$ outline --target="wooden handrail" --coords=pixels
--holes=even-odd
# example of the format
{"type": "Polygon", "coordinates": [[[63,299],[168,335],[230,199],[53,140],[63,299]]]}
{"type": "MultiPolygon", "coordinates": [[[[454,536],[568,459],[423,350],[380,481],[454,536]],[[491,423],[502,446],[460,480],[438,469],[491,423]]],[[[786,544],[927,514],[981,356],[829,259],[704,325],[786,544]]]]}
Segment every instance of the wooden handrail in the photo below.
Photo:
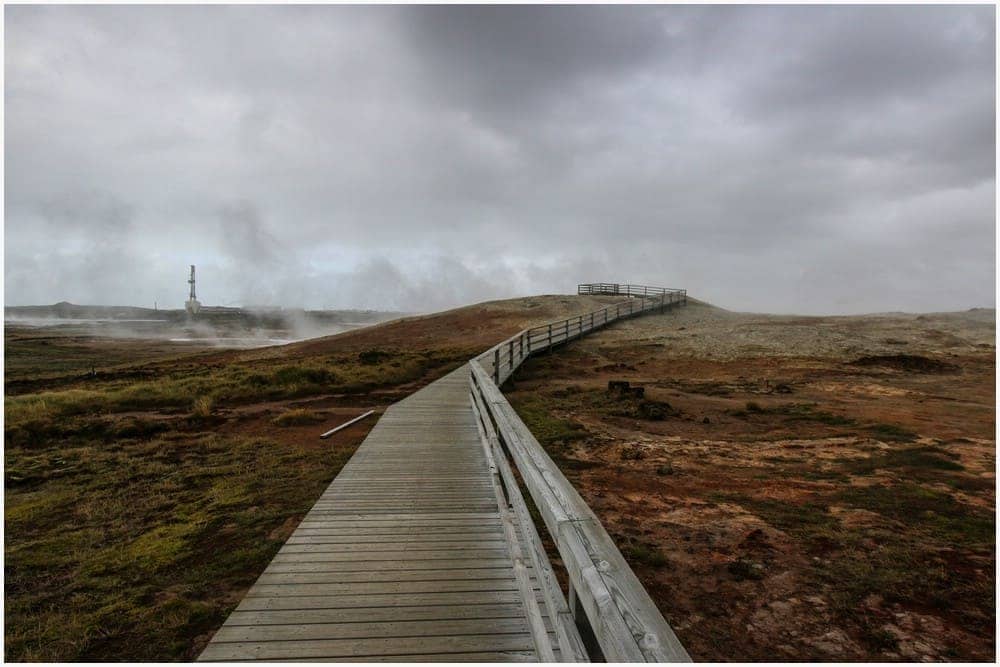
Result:
{"type": "MultiPolygon", "coordinates": [[[[502,472],[500,457],[509,456],[536,506],[566,568],[570,585],[570,608],[579,624],[588,625],[607,660],[615,662],[671,662],[690,661],[688,654],[595,515],[560,471],[503,395],[499,388],[527,358],[618,320],[686,303],[686,291],[647,287],[640,304],[631,303],[628,313],[611,307],[522,331],[495,346],[470,362],[472,398],[485,432],[498,443],[491,451],[502,472]]],[[[633,288],[637,286],[606,284],[613,288],[633,288]]]]}

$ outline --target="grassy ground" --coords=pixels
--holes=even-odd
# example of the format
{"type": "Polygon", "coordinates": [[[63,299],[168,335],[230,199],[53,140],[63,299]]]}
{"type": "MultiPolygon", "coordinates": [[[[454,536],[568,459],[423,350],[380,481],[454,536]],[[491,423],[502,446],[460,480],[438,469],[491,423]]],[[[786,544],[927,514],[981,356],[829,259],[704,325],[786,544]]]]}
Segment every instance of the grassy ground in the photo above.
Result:
{"type": "MultiPolygon", "coordinates": [[[[592,309],[601,301],[572,297],[540,297],[490,303],[431,316],[417,317],[287,346],[245,351],[215,351],[183,356],[157,342],[104,357],[101,353],[117,343],[108,339],[76,340],[71,347],[41,344],[18,356],[18,372],[5,380],[5,658],[10,661],[139,661],[190,660],[196,656],[375,423],[367,419],[322,442],[316,435],[366,410],[379,409],[453,369],[493,343],[529,324],[592,309]],[[105,359],[94,375],[79,373],[92,359],[105,359]]],[[[7,338],[7,351],[19,345],[12,336],[7,338]]]]}
{"type": "MultiPolygon", "coordinates": [[[[6,544],[6,658],[13,660],[153,660],[194,658],[195,639],[218,626],[352,452],[365,431],[359,429],[338,444],[318,446],[305,437],[257,437],[239,418],[240,407],[333,394],[369,401],[368,390],[403,385],[460,359],[398,352],[375,364],[328,358],[309,365],[283,364],[255,368],[235,367],[169,372],[156,379],[133,382],[119,380],[8,398],[5,424],[6,544]]],[[[313,410],[292,407],[269,420],[284,430],[329,419],[313,410]]]]}
{"type": "Polygon", "coordinates": [[[198,430],[164,433],[148,438],[82,439],[78,443],[8,449],[6,531],[6,659],[20,661],[95,661],[193,659],[193,639],[216,628],[281,545],[291,528],[290,518],[302,515],[354,450],[350,443],[333,451],[295,446],[264,438],[228,436],[198,430]]]}

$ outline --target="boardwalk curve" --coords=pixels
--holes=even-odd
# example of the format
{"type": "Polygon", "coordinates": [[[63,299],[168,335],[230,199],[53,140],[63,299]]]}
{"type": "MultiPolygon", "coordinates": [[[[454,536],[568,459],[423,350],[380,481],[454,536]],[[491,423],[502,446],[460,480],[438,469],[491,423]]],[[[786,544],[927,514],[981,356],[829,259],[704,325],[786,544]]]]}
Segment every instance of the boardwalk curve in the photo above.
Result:
{"type": "MultiPolygon", "coordinates": [[[[581,500],[548,502],[546,494],[552,487],[537,484],[524,436],[510,435],[517,416],[503,413],[505,401],[496,386],[530,355],[622,317],[621,304],[615,317],[585,315],[559,323],[566,338],[552,337],[552,327],[540,328],[546,342],[534,341],[529,329],[388,408],[347,463],[202,652],[201,661],[288,660],[359,661],[588,661],[578,626],[588,627],[609,659],[684,660],[688,657],[650,601],[633,602],[638,582],[612,544],[610,556],[600,534],[610,541],[591,512],[585,520],[598,526],[579,529],[597,552],[574,558],[576,527],[567,539],[558,521],[567,511],[582,516],[581,500]],[[516,467],[569,568],[571,591],[569,604],[558,584],[521,492],[516,467]],[[628,580],[609,574],[608,567],[627,570],[628,580]],[[502,359],[499,348],[506,348],[512,356],[502,359]]],[[[674,291],[651,294],[644,295],[633,295],[627,317],[652,310],[681,302],[674,291]]]]}

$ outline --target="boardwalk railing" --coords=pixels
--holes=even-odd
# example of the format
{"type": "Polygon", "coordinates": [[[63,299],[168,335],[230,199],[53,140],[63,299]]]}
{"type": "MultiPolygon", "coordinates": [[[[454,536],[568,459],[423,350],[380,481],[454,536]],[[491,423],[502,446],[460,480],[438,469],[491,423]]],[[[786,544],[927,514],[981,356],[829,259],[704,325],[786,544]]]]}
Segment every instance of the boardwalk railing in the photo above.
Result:
{"type": "Polygon", "coordinates": [[[667,293],[675,293],[681,295],[682,301],[686,304],[686,290],[682,289],[665,288],[640,285],[609,283],[587,283],[578,285],[578,295],[616,295],[638,297],[657,297],[667,293]]]}
{"type": "Polygon", "coordinates": [[[618,295],[627,296],[627,291],[637,298],[624,300],[592,312],[524,330],[495,346],[477,358],[481,365],[490,368],[494,383],[500,386],[526,358],[581,337],[585,334],[619,320],[652,312],[663,312],[669,308],[687,304],[686,290],[671,289],[634,285],[600,284],[579,285],[579,293],[593,295],[618,295]],[[608,291],[598,291],[603,287],[607,287],[608,291]]]}
{"type": "MultiPolygon", "coordinates": [[[[652,287],[601,283],[580,285],[580,294],[612,294],[636,297],[584,315],[521,331],[470,362],[472,402],[512,506],[519,515],[528,511],[519,507],[517,482],[507,461],[512,461],[541,516],[565,566],[569,582],[569,612],[578,626],[589,629],[608,662],[667,662],[690,661],[689,656],[597,518],[533,436],[498,388],[529,357],[621,319],[651,312],[659,312],[686,303],[686,291],[652,287]]],[[[572,656],[566,633],[558,631],[563,618],[552,619],[560,639],[561,655],[572,656]]],[[[548,581],[547,559],[531,552],[532,563],[548,581]]]]}

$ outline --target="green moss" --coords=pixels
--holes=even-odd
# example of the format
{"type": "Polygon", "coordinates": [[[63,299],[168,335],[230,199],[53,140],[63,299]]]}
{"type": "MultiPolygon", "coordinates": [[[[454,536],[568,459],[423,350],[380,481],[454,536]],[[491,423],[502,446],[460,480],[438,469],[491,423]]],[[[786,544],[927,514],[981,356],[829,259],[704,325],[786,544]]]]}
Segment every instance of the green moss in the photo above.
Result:
{"type": "Polygon", "coordinates": [[[905,482],[888,486],[880,485],[846,488],[836,495],[837,500],[849,506],[872,511],[947,543],[958,543],[962,545],[984,547],[993,543],[995,528],[995,518],[992,514],[958,502],[948,493],[925,487],[915,483],[905,482]]]}
{"type": "Polygon", "coordinates": [[[5,489],[6,658],[12,660],[81,661],[193,659],[191,639],[214,629],[279,548],[282,541],[269,536],[289,518],[304,513],[352,452],[283,445],[264,439],[170,433],[150,441],[134,440],[77,448],[36,451],[7,447],[6,464],[14,470],[30,470],[39,482],[28,487],[5,489]]]}
{"type": "Polygon", "coordinates": [[[519,396],[514,399],[513,406],[522,420],[543,446],[550,446],[556,443],[564,444],[585,438],[588,433],[582,424],[573,420],[554,416],[550,407],[545,398],[534,396],[527,397],[519,396]]]}
{"type": "Polygon", "coordinates": [[[631,564],[640,564],[658,568],[667,565],[669,561],[664,555],[661,550],[651,545],[640,543],[634,543],[625,545],[621,552],[627,561],[631,564]]]}

